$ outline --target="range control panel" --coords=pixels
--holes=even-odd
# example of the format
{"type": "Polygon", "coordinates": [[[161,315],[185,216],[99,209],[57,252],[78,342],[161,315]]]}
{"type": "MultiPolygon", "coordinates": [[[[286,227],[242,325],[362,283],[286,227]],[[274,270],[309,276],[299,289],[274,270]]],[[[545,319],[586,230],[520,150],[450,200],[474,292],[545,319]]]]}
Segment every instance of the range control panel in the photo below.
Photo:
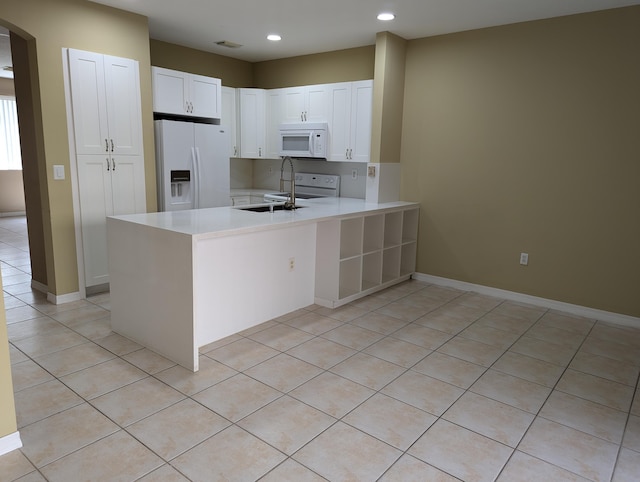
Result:
{"type": "Polygon", "coordinates": [[[304,190],[307,187],[314,187],[326,189],[333,189],[339,192],[340,176],[336,175],[305,173],[297,173],[295,176],[295,181],[296,189],[304,190]]]}

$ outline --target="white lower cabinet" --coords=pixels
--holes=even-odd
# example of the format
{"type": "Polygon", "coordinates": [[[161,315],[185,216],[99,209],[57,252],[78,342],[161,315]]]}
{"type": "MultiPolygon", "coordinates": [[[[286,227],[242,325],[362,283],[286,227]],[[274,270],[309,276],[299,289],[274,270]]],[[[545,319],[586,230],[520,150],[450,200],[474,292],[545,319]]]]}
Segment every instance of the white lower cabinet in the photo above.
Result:
{"type": "Polygon", "coordinates": [[[77,163],[81,226],[83,246],[85,286],[90,287],[109,283],[107,248],[106,220],[107,216],[146,212],[144,169],[143,156],[116,156],[110,157],[103,155],[77,155],[77,163]]]}
{"type": "Polygon", "coordinates": [[[409,278],[415,271],[419,210],[418,206],[319,222],[317,229],[316,272],[316,303],[334,308],[409,278]]]}

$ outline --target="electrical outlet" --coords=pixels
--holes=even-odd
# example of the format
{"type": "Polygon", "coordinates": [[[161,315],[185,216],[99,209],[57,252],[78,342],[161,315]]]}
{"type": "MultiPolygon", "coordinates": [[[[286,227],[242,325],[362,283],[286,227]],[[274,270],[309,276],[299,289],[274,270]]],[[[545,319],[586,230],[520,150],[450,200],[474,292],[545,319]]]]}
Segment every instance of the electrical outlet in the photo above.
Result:
{"type": "Polygon", "coordinates": [[[523,265],[528,265],[528,253],[521,253],[520,256],[520,264],[523,265]]]}
{"type": "Polygon", "coordinates": [[[352,170],[352,179],[356,180],[358,176],[357,170],[353,169],[355,170],[352,170]]]}
{"type": "Polygon", "coordinates": [[[292,257],[290,258],[289,259],[289,271],[294,271],[295,267],[295,259],[296,258],[292,257]]]}
{"type": "Polygon", "coordinates": [[[368,177],[375,177],[376,175],[376,171],[375,166],[370,165],[368,168],[367,173],[368,171],[368,177]]]}

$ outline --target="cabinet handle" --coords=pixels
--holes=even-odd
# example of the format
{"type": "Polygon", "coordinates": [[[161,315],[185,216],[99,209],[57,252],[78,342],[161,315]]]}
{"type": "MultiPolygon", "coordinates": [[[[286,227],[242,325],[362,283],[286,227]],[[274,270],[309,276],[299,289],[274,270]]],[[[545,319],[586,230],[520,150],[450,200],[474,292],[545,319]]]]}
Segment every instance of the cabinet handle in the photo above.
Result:
{"type": "Polygon", "coordinates": [[[259,151],[259,153],[258,151],[260,158],[262,155],[262,150],[260,146],[259,151]]]}
{"type": "Polygon", "coordinates": [[[105,138],[105,152],[109,152],[108,139],[105,138]]]}
{"type": "Polygon", "coordinates": [[[194,112],[194,108],[192,102],[189,102],[190,108],[190,112],[192,113],[194,112]]]}
{"type": "Polygon", "coordinates": [[[304,115],[304,121],[307,121],[307,113],[305,110],[304,115]]]}
{"type": "Polygon", "coordinates": [[[116,170],[116,166],[115,159],[112,159],[112,170],[114,171],[116,170]]]}
{"type": "Polygon", "coordinates": [[[353,159],[352,154],[352,150],[350,147],[349,152],[349,159],[353,159]]]}
{"type": "Polygon", "coordinates": [[[111,152],[114,152],[114,144],[113,139],[109,140],[111,141],[111,152]]]}
{"type": "Polygon", "coordinates": [[[109,158],[106,158],[107,171],[110,171],[110,165],[109,158]]]}
{"type": "Polygon", "coordinates": [[[301,112],[301,116],[300,114],[301,121],[304,121],[304,112],[301,112]]]}

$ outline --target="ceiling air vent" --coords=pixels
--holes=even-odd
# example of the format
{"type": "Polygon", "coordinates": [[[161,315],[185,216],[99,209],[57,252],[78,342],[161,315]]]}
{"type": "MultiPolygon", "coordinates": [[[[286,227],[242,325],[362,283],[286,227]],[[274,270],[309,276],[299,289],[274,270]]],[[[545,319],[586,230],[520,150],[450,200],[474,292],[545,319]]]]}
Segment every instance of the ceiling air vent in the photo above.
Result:
{"type": "Polygon", "coordinates": [[[216,45],[225,47],[230,48],[237,48],[242,47],[242,45],[230,41],[224,40],[222,41],[220,41],[216,42],[216,45]]]}

